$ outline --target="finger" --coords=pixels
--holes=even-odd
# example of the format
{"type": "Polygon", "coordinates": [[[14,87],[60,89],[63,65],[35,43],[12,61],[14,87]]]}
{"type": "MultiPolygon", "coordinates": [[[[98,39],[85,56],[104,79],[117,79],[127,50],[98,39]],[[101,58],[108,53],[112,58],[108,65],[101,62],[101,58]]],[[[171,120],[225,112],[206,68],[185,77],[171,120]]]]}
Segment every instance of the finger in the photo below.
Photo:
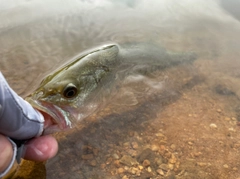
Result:
{"type": "Polygon", "coordinates": [[[45,135],[47,136],[42,136],[31,140],[25,144],[25,154],[23,158],[27,159],[28,160],[40,161],[44,161],[55,156],[58,150],[58,144],[55,138],[49,135],[45,135]]]}
{"type": "Polygon", "coordinates": [[[4,171],[9,165],[13,156],[13,150],[12,145],[6,137],[0,134],[0,173],[4,171]]]}

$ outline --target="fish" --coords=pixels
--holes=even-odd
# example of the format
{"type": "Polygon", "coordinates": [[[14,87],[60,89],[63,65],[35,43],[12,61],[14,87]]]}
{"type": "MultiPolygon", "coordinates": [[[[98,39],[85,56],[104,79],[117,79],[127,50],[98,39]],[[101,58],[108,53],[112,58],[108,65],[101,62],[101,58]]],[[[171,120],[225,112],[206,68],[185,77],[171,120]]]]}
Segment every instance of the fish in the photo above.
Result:
{"type": "MultiPolygon", "coordinates": [[[[163,70],[166,68],[187,62],[188,63],[196,59],[196,55],[191,52],[174,52],[168,51],[161,47],[155,45],[137,44],[117,45],[119,44],[107,44],[80,55],[70,60],[70,62],[51,73],[44,78],[37,89],[31,94],[25,98],[33,107],[49,116],[60,131],[68,128],[72,128],[73,121],[79,121],[87,117],[99,108],[110,95],[113,89],[112,86],[122,80],[130,74],[139,73],[148,73],[148,71],[157,70],[163,70]],[[137,65],[140,68],[136,68],[137,65]]],[[[54,129],[49,129],[50,131],[54,129]]]]}

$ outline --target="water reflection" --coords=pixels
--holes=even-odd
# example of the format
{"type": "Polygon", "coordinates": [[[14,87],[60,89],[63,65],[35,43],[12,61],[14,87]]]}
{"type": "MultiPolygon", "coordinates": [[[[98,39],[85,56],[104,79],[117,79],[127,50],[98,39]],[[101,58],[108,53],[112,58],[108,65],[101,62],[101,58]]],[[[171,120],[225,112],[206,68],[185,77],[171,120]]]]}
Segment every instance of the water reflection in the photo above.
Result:
{"type": "Polygon", "coordinates": [[[60,1],[19,1],[2,1],[0,17],[1,21],[0,28],[0,69],[7,78],[10,84],[19,94],[24,95],[30,92],[39,84],[42,77],[81,52],[99,45],[111,42],[121,44],[133,42],[149,43],[153,42],[171,51],[195,51],[198,55],[198,59],[191,64],[185,64],[154,72],[148,77],[144,76],[137,82],[128,78],[126,82],[119,86],[117,93],[104,109],[94,114],[67,133],[58,133],[60,149],[58,156],[46,163],[47,178],[163,178],[168,176],[174,178],[238,178],[240,174],[239,167],[239,129],[237,125],[240,115],[239,99],[240,93],[239,51],[240,44],[238,15],[230,5],[234,1],[210,1],[206,2],[198,0],[192,1],[185,0],[181,1],[172,0],[150,1],[74,1],[70,2],[60,1]],[[155,84],[160,81],[161,85],[150,89],[148,83],[155,84]]]}

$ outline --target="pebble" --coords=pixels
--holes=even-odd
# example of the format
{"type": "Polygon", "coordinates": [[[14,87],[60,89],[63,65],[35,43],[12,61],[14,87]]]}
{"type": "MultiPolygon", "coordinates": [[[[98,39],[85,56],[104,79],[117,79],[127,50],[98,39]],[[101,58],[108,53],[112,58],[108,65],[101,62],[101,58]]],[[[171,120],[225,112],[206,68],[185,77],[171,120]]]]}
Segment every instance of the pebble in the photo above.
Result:
{"type": "Polygon", "coordinates": [[[194,155],[196,157],[198,157],[203,154],[200,152],[195,152],[194,155]]]}
{"type": "Polygon", "coordinates": [[[150,166],[150,161],[148,160],[144,160],[142,164],[145,168],[146,167],[150,166]]]}
{"type": "Polygon", "coordinates": [[[120,167],[121,166],[119,160],[115,160],[114,163],[115,168],[116,167],[120,167]]]}
{"type": "Polygon", "coordinates": [[[234,167],[233,170],[236,171],[239,169],[236,167],[234,167]]]}
{"type": "Polygon", "coordinates": [[[119,156],[115,153],[111,156],[115,159],[119,159],[119,156]]]}
{"type": "Polygon", "coordinates": [[[217,109],[218,114],[219,113],[223,111],[221,109],[217,109]]]}
{"type": "Polygon", "coordinates": [[[153,171],[152,170],[151,167],[148,167],[147,170],[149,173],[153,171]]]}
{"type": "Polygon", "coordinates": [[[108,165],[112,162],[112,158],[111,157],[106,160],[106,164],[108,165]]]}
{"type": "Polygon", "coordinates": [[[227,169],[228,168],[230,167],[226,164],[224,164],[223,167],[227,169]]]}
{"type": "Polygon", "coordinates": [[[133,149],[128,149],[128,153],[133,157],[137,156],[137,151],[133,149]]]}
{"type": "Polygon", "coordinates": [[[176,148],[176,145],[175,144],[171,144],[170,148],[173,150],[177,149],[176,148]]]}
{"type": "Polygon", "coordinates": [[[125,175],[121,178],[124,179],[130,179],[125,175]]]}
{"type": "Polygon", "coordinates": [[[95,148],[92,150],[95,157],[96,155],[97,157],[99,150],[95,148]]]}
{"type": "Polygon", "coordinates": [[[155,136],[160,137],[166,137],[161,133],[156,133],[155,136]]]}
{"type": "Polygon", "coordinates": [[[134,167],[132,168],[131,169],[131,173],[134,175],[138,175],[140,172],[138,168],[134,167]]]}
{"type": "Polygon", "coordinates": [[[198,162],[197,165],[203,167],[209,165],[206,163],[202,162],[198,162]]]}
{"type": "Polygon", "coordinates": [[[169,168],[167,164],[162,164],[158,167],[164,171],[168,171],[169,168]]]}
{"type": "Polygon", "coordinates": [[[101,164],[100,167],[102,169],[104,169],[106,166],[106,164],[101,164]]]}
{"type": "Polygon", "coordinates": [[[151,148],[152,151],[158,151],[159,149],[160,148],[156,145],[152,145],[151,148]]]}
{"type": "Polygon", "coordinates": [[[162,158],[158,158],[156,161],[157,165],[161,165],[163,162],[163,158],[161,157],[162,158]]]}
{"type": "Polygon", "coordinates": [[[213,123],[212,122],[209,126],[211,127],[209,128],[216,129],[217,127],[217,125],[213,123]]]}
{"type": "Polygon", "coordinates": [[[169,169],[172,170],[174,169],[174,165],[172,164],[168,164],[169,169]]]}
{"type": "Polygon", "coordinates": [[[228,130],[232,132],[236,132],[237,131],[233,128],[229,128],[228,130]]]}
{"type": "Polygon", "coordinates": [[[124,143],[123,144],[124,147],[129,147],[129,142],[126,142],[124,143]]]}
{"type": "Polygon", "coordinates": [[[154,156],[156,155],[155,152],[154,153],[151,149],[147,148],[148,149],[143,150],[137,157],[138,162],[142,163],[145,159],[156,158],[154,156]]]}
{"type": "Polygon", "coordinates": [[[90,163],[91,166],[96,166],[97,165],[97,161],[96,160],[92,160],[90,163]]]}
{"type": "Polygon", "coordinates": [[[226,122],[227,121],[230,121],[232,119],[229,117],[225,117],[226,122]]]}
{"type": "Polygon", "coordinates": [[[172,154],[170,159],[167,161],[172,164],[176,163],[177,160],[174,154],[172,154]]]}
{"type": "Polygon", "coordinates": [[[118,174],[120,174],[124,172],[125,171],[124,168],[118,168],[117,171],[118,174]]]}
{"type": "Polygon", "coordinates": [[[164,173],[162,169],[158,169],[157,172],[158,174],[164,176],[164,173]]]}
{"type": "Polygon", "coordinates": [[[85,154],[87,155],[82,155],[81,158],[85,160],[89,160],[94,158],[93,154],[85,154]]]}
{"type": "Polygon", "coordinates": [[[132,142],[132,147],[133,149],[137,149],[138,147],[138,143],[136,142],[132,142]]]}
{"type": "Polygon", "coordinates": [[[120,162],[121,163],[125,165],[130,166],[132,166],[138,164],[138,163],[135,158],[130,157],[132,156],[125,155],[119,160],[120,162]]]}

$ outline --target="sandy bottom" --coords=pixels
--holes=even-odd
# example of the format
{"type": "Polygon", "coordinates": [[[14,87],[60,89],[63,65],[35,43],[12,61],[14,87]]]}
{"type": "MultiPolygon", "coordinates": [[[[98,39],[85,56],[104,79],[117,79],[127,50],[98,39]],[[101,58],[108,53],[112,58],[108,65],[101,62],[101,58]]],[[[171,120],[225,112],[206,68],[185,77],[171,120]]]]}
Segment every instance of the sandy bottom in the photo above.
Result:
{"type": "MultiPolygon", "coordinates": [[[[135,178],[144,179],[194,179],[217,179],[240,178],[240,135],[239,131],[240,109],[239,97],[240,75],[233,61],[228,61],[223,64],[224,58],[218,60],[218,66],[214,61],[206,59],[200,59],[187,67],[178,66],[157,74],[163,74],[168,76],[167,88],[158,93],[135,96],[137,104],[131,103],[132,98],[117,95],[105,108],[77,125],[74,129],[68,132],[56,134],[59,141],[59,154],[45,164],[26,161],[22,162],[14,178],[65,178],[73,179],[77,178],[88,179],[131,179],[135,178]],[[129,105],[123,104],[126,100],[130,100],[129,105]]],[[[127,88],[123,84],[122,91],[127,88]]]]}

